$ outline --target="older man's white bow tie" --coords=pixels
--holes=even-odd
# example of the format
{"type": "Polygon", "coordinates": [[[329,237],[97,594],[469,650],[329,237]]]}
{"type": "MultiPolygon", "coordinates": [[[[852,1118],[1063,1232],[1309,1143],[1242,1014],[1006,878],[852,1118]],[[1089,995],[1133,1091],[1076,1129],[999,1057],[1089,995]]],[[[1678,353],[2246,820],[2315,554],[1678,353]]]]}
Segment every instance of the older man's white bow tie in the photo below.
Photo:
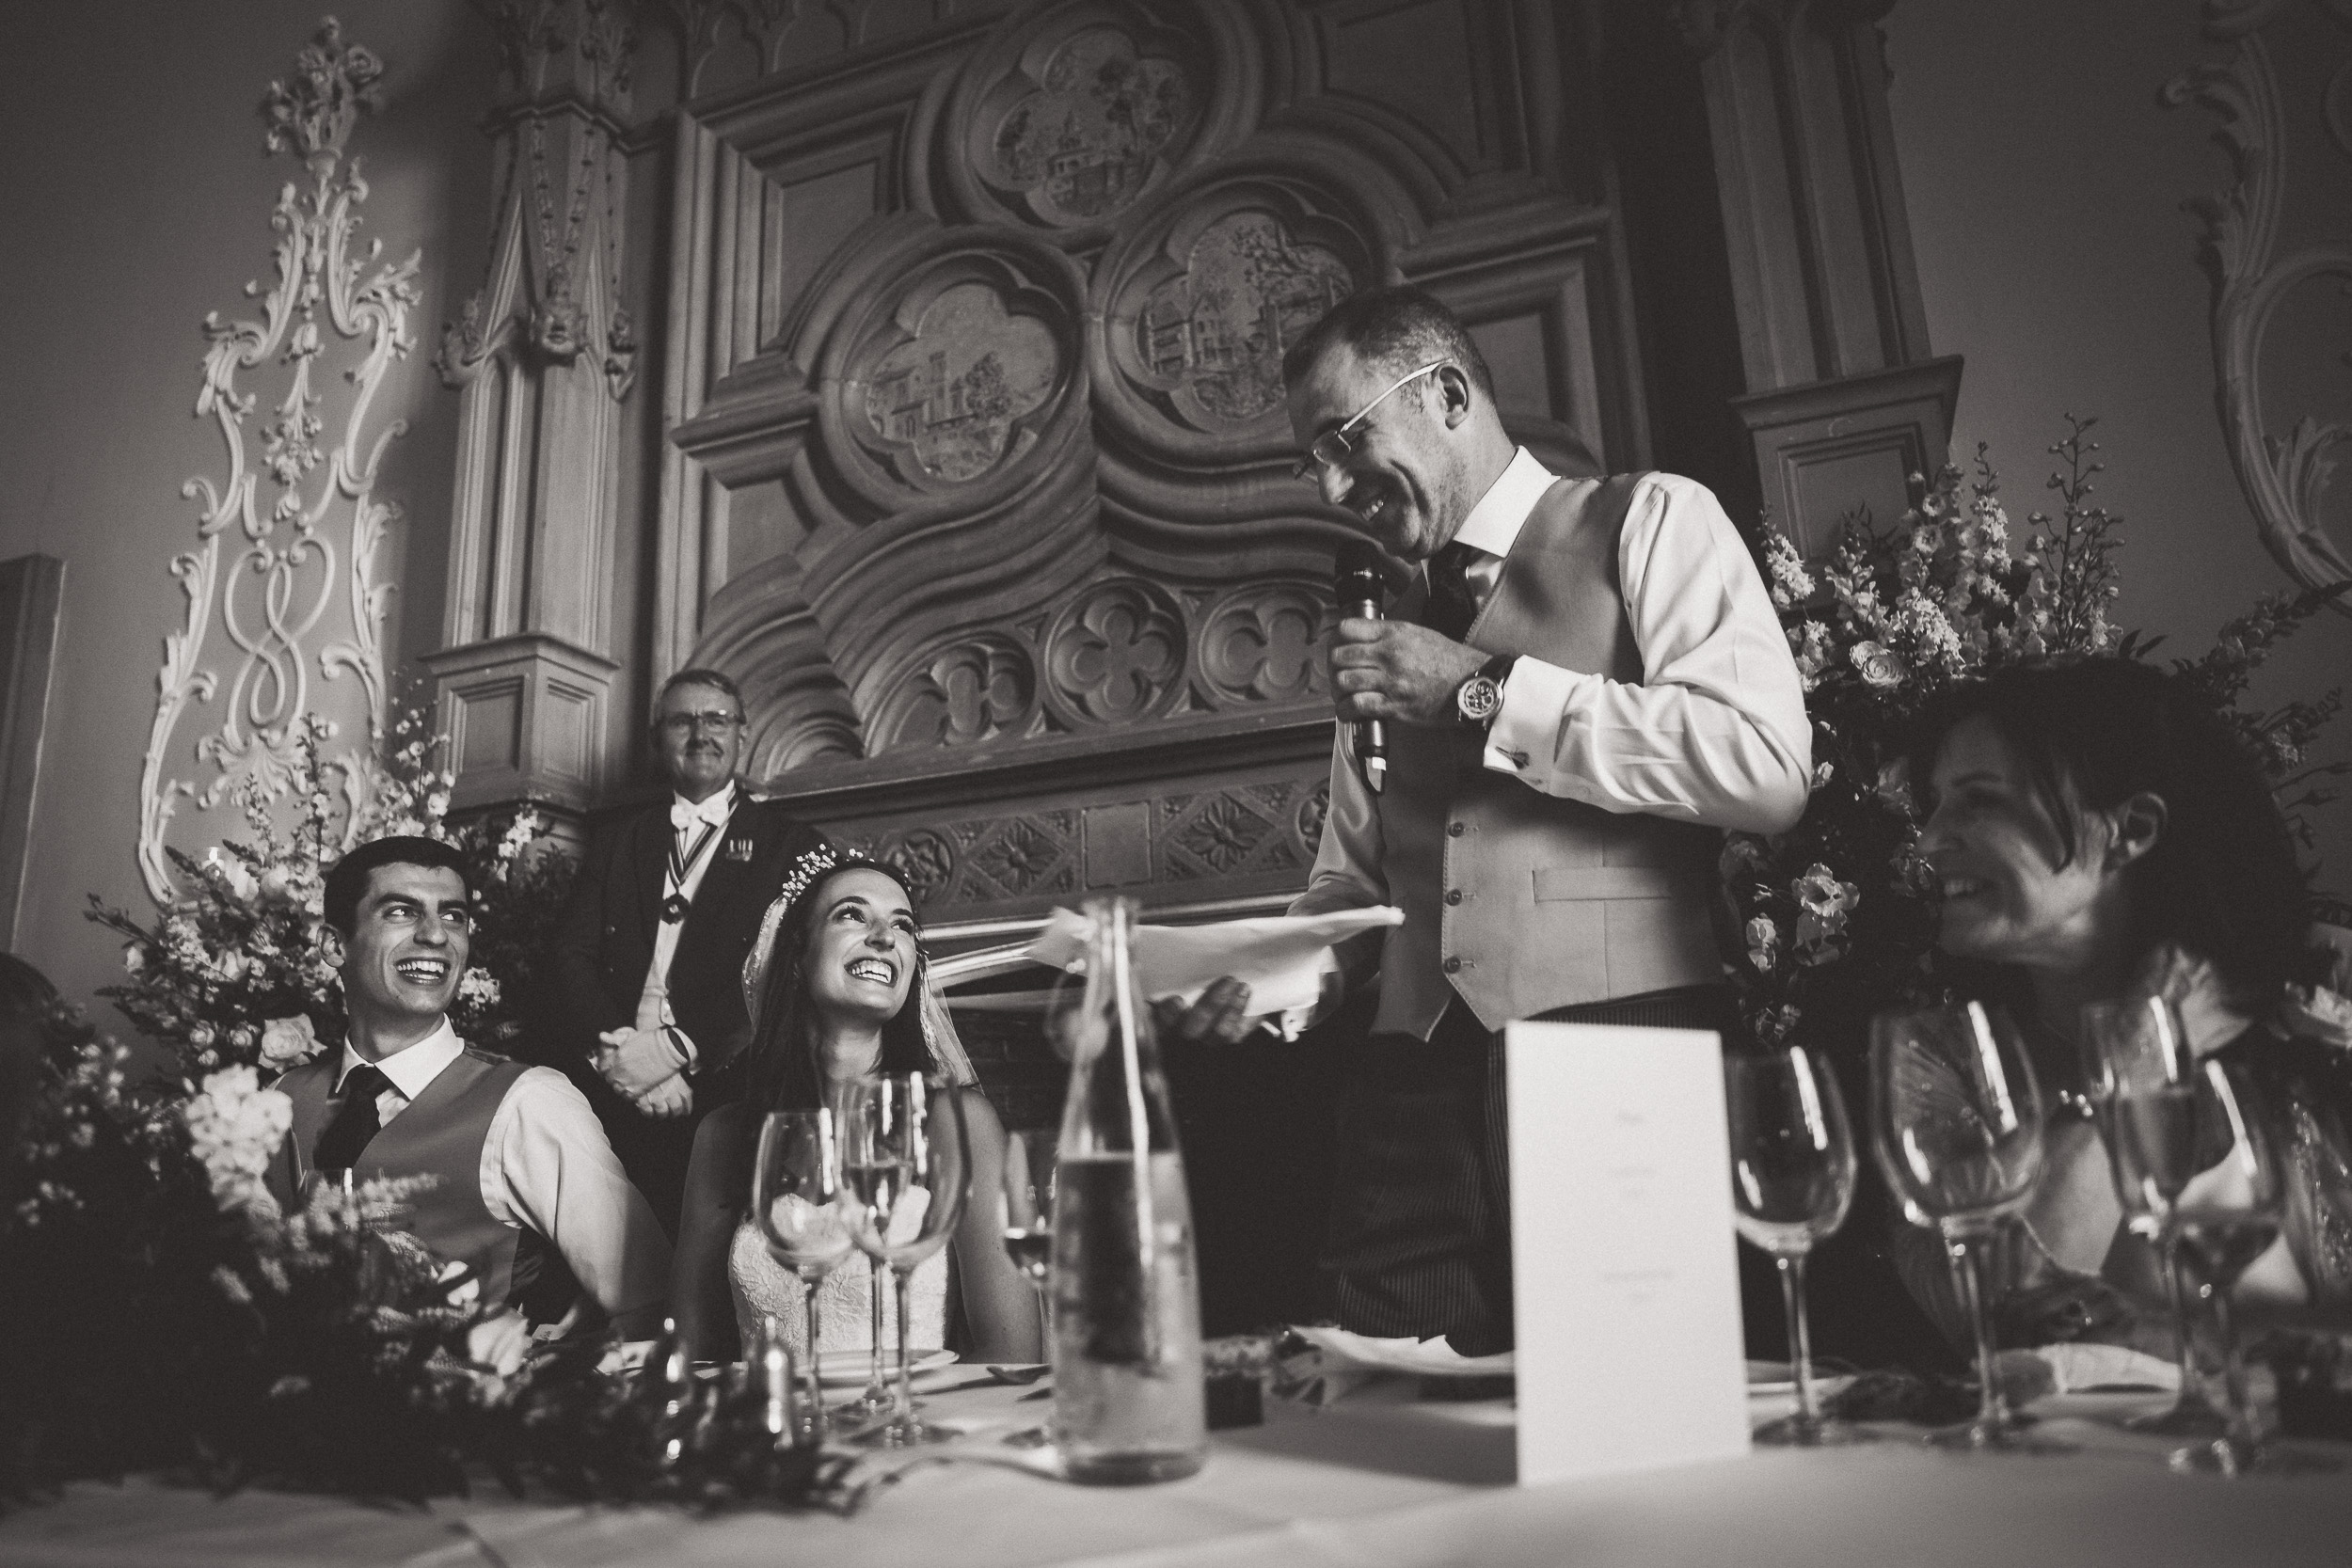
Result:
{"type": "Polygon", "coordinates": [[[669,852],[664,899],[660,910],[664,925],[683,921],[691,906],[682,889],[692,867],[701,861],[731,816],[730,791],[723,791],[701,802],[691,803],[675,798],[669,810],[674,834],[669,852]],[[685,835],[699,828],[690,846],[685,835]]]}

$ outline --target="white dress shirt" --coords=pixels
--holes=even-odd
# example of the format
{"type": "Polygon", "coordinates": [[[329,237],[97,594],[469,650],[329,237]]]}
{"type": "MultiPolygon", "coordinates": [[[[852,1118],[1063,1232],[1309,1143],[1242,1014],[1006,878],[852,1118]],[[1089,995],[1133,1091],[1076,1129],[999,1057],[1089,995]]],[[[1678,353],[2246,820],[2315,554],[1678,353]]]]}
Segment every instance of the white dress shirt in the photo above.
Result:
{"type": "MultiPolygon", "coordinates": [[[[579,1281],[613,1318],[658,1304],[667,1292],[671,1248],[649,1205],[627,1177],[586,1098],[560,1071],[534,1065],[514,1082],[492,1117],[484,1145],[479,1175],[484,1205],[493,1219],[511,1227],[531,1229],[555,1246],[579,1281]]],[[[376,1097],[379,1125],[388,1125],[462,1053],[462,1045],[446,1016],[433,1035],[373,1063],[392,1084],[376,1097]]],[[[337,1094],[353,1068],[366,1061],[346,1041],[335,1077],[337,1094]]]]}
{"type": "MultiPolygon", "coordinates": [[[[674,891],[691,904],[709,865],[714,862],[735,807],[738,786],[731,781],[700,803],[675,795],[670,810],[673,836],[679,855],[692,855],[674,888],[665,871],[664,899],[674,891]]],[[[659,922],[653,953],[633,1023],[640,1029],[660,1028],[685,1051],[685,1067],[691,1070],[698,1058],[695,1044],[676,1023],[667,997],[666,979],[684,924],[682,920],[659,922]]]]}
{"type": "MultiPolygon", "coordinates": [[[[1810,776],[1810,735],[1801,683],[1775,612],[1744,543],[1708,489],[1684,477],[1654,472],[1636,485],[1618,547],[1622,598],[1644,666],[1640,684],[1617,682],[1520,656],[1509,674],[1482,760],[1489,770],[1511,773],[1539,791],[1620,813],[1640,812],[1731,830],[1776,833],[1793,825],[1804,809],[1810,776]]],[[[1528,516],[1557,478],[1523,447],[1468,515],[1454,540],[1477,551],[1464,570],[1473,602],[1483,608],[1528,516]]]]}

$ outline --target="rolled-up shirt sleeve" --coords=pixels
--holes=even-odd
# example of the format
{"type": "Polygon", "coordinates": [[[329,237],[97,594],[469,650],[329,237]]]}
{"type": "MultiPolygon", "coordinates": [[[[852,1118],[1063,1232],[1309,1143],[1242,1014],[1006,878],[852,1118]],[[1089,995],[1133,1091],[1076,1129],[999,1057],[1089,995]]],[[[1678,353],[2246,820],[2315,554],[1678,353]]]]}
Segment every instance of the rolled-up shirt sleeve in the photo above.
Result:
{"type": "Polygon", "coordinates": [[[628,1335],[638,1338],[658,1326],[670,1275],[671,1247],[647,1201],[630,1182],[584,1095],[559,1072],[535,1067],[518,1078],[500,1106],[485,1141],[481,1182],[485,1207],[496,1221],[533,1230],[555,1247],[580,1284],[628,1335]]]}
{"type": "Polygon", "coordinates": [[[1645,672],[1639,684],[1614,681],[1522,657],[1513,666],[1483,757],[1487,769],[1514,774],[1534,789],[1620,813],[1645,813],[1734,831],[1786,832],[1804,812],[1811,771],[1810,735],[1798,672],[1762,580],[1742,541],[1709,490],[1683,477],[1657,473],[1637,487],[1619,544],[1622,594],[1645,672]]]}

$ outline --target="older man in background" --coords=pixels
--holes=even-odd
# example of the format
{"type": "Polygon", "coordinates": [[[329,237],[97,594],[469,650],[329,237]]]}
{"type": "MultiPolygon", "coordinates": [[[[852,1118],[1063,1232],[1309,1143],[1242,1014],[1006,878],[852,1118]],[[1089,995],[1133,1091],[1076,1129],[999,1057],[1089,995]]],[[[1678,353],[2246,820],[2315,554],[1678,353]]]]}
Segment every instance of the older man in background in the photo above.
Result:
{"type": "Polygon", "coordinates": [[[558,932],[552,968],[553,1048],[562,1064],[586,1088],[632,1179],[646,1195],[666,1231],[675,1236],[694,1132],[703,1114],[741,1095],[740,1058],[751,1030],[739,986],[742,967],[763,913],[797,858],[824,840],[774,805],[752,800],[737,774],[746,732],[743,705],[735,682],[715,670],[688,669],[670,676],[658,696],[649,739],[671,793],[667,802],[634,813],[593,837],[558,932]]]}

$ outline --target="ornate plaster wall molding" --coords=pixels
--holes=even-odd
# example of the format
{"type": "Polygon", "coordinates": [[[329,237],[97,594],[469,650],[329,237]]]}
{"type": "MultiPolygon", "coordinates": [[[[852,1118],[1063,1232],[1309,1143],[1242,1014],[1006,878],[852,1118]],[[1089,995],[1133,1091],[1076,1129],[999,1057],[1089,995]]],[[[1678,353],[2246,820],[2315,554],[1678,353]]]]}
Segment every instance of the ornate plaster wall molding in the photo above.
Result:
{"type": "MultiPolygon", "coordinates": [[[[274,208],[276,282],[245,287],[263,307],[260,320],[204,320],[208,349],[195,414],[215,419],[228,452],[225,476],[190,478],[182,494],[199,502],[197,546],[170,562],[187,599],[183,625],[166,638],[156,712],[142,771],[137,857],[150,894],[162,903],[175,895],[164,840],[181,800],[211,808],[245,778],[282,790],[295,741],[294,722],[312,708],[311,663],[324,678],[355,677],[373,738],[388,697],[380,632],[392,585],[378,577],[376,554],[398,508],[373,496],[385,449],[406,424],[370,425],[372,403],[391,362],[409,353],[419,253],[396,264],[377,264],[382,242],[358,243],[367,182],[343,150],[360,110],[375,106],[382,63],[363,46],[344,44],[331,18],[262,101],[266,151],[292,150],[303,160],[309,184],[284,184],[274,208]],[[219,724],[195,743],[204,780],[172,777],[175,736],[191,707],[225,691],[219,724]],[[262,405],[262,393],[240,388],[239,376],[275,361],[291,367],[284,393],[265,412],[258,454],[248,451],[247,422],[262,405]],[[349,637],[316,642],[339,596],[348,605],[349,637]],[[216,628],[230,666],[205,663],[216,628]]],[[[355,799],[366,786],[365,752],[354,751],[344,775],[355,799]]]]}
{"type": "MultiPolygon", "coordinates": [[[[2352,429],[2305,414],[2282,436],[2272,436],[2263,407],[2262,365],[2282,303],[2305,284],[2329,279],[2352,287],[2352,245],[2318,244],[2279,254],[2288,196],[2286,152],[2290,116],[2279,73],[2260,30],[2290,10],[2290,0],[2207,0],[2207,36],[2236,41],[2229,58],[2195,68],[2165,85],[2164,100],[2174,106],[2193,102],[2219,118],[2215,138],[2231,156],[2233,182],[2221,192],[2185,204],[2201,220],[2200,260],[2211,282],[2211,325],[2217,410],[2234,470],[2265,547],[2292,578],[2308,588],[2324,588],[2352,578],[2352,561],[2326,531],[2320,508],[2342,444],[2352,437],[2352,429]]],[[[2334,122],[2352,80],[2352,47],[2316,105],[2340,150],[2352,158],[2352,146],[2334,122]]],[[[2321,0],[2321,9],[2352,27],[2352,3],[2321,0]]],[[[2352,616],[2352,606],[2340,596],[2333,608],[2352,616]]]]}

